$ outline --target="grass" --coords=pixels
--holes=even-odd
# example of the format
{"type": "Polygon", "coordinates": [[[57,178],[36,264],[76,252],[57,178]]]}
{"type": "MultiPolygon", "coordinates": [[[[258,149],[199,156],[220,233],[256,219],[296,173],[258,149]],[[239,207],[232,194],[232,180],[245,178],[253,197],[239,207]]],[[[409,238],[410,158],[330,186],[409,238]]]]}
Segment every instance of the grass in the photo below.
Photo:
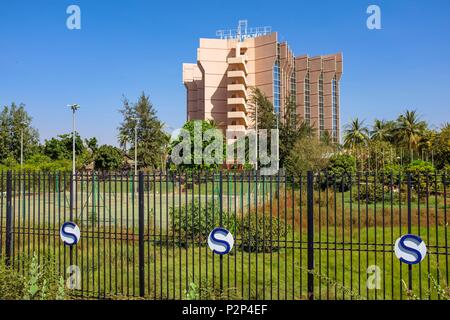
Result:
{"type": "MultiPolygon", "coordinates": [[[[251,213],[266,217],[267,229],[272,216],[291,227],[286,239],[272,239],[279,250],[271,253],[246,253],[238,247],[245,235],[235,234],[237,245],[230,255],[223,257],[222,292],[217,293],[220,283],[220,258],[214,255],[205,245],[182,247],[185,239],[171,238],[168,209],[196,201],[220,204],[220,199],[211,183],[178,192],[178,186],[162,183],[162,188],[152,189],[144,195],[145,218],[145,297],[151,299],[184,299],[194,283],[199,291],[212,290],[215,297],[235,299],[307,299],[307,224],[306,197],[304,190],[284,188],[284,184],[280,183],[280,193],[275,192],[278,186],[267,184],[258,186],[258,198],[245,182],[239,188],[225,183],[222,190],[225,195],[222,199],[223,210],[237,215],[251,213]]],[[[367,204],[350,201],[350,192],[340,193],[329,192],[314,193],[314,226],[315,254],[314,285],[315,297],[321,299],[347,299],[358,297],[365,299],[407,299],[408,295],[401,281],[408,283],[408,266],[400,264],[394,255],[392,247],[396,239],[407,232],[407,206],[405,202],[367,204]],[[380,290],[367,290],[367,268],[373,265],[380,267],[380,290]]],[[[100,187],[94,198],[91,187],[76,194],[74,219],[82,229],[82,240],[72,251],[73,263],[82,270],[82,292],[84,296],[118,299],[134,297],[139,294],[138,245],[137,238],[138,216],[137,194],[130,192],[129,183],[122,183],[123,193],[109,193],[109,189],[100,187]]],[[[70,194],[60,191],[13,197],[14,227],[14,266],[21,270],[21,259],[39,252],[39,257],[52,256],[57,262],[59,272],[63,275],[70,262],[70,250],[60,242],[58,231],[60,224],[70,217],[70,194]]],[[[431,195],[428,201],[416,199],[411,207],[412,233],[422,236],[430,252],[421,264],[412,268],[413,290],[418,297],[427,297],[427,291],[433,287],[429,274],[446,287],[448,278],[448,242],[446,208],[443,197],[431,195]]],[[[5,248],[5,226],[6,198],[1,198],[0,205],[1,249],[5,248]]],[[[187,212],[179,212],[178,217],[185,218],[187,212]]],[[[267,239],[262,245],[269,247],[271,239],[267,239]]],[[[437,300],[437,292],[430,297],[437,300]]]]}
{"type": "MultiPolygon", "coordinates": [[[[400,264],[393,253],[390,229],[383,233],[370,226],[367,234],[365,229],[342,242],[341,234],[328,233],[316,230],[316,241],[321,240],[321,244],[316,243],[314,259],[316,276],[314,281],[315,295],[316,299],[352,299],[351,291],[364,299],[408,299],[407,292],[402,284],[402,280],[408,283],[408,266],[400,264]],[[366,288],[367,270],[370,265],[377,265],[380,269],[380,290],[370,290],[366,288]],[[384,235],[385,242],[381,242],[384,235]]],[[[307,265],[306,234],[296,232],[287,236],[287,241],[274,239],[274,246],[281,247],[278,251],[262,253],[248,253],[239,248],[241,234],[237,235],[236,244],[231,254],[223,257],[222,281],[223,289],[221,297],[233,299],[307,299],[307,265]],[[296,239],[293,244],[288,241],[296,239]]],[[[145,299],[184,299],[193,282],[201,289],[220,290],[220,257],[212,253],[205,245],[184,247],[182,239],[168,237],[163,236],[145,240],[145,299]]],[[[103,240],[102,230],[96,234],[82,233],[82,239],[72,251],[72,263],[80,268],[82,275],[82,290],[75,293],[87,296],[107,298],[139,296],[138,243],[132,235],[119,235],[108,240],[108,233],[103,240]]],[[[56,232],[51,232],[49,237],[43,235],[29,238],[16,233],[14,251],[14,267],[21,270],[21,257],[29,256],[34,252],[39,252],[39,259],[50,256],[56,260],[59,271],[62,275],[70,264],[70,249],[62,244],[56,232]]],[[[447,287],[448,269],[448,256],[445,248],[436,249],[432,247],[424,261],[420,265],[412,267],[413,288],[418,296],[425,297],[432,284],[428,276],[430,274],[442,284],[447,287]]],[[[444,232],[438,232],[438,245],[446,242],[444,232]]],[[[392,240],[401,234],[399,228],[394,227],[392,240]]],[[[430,227],[430,234],[435,234],[435,229],[430,227]]],[[[430,297],[437,300],[437,293],[430,297]]]]}

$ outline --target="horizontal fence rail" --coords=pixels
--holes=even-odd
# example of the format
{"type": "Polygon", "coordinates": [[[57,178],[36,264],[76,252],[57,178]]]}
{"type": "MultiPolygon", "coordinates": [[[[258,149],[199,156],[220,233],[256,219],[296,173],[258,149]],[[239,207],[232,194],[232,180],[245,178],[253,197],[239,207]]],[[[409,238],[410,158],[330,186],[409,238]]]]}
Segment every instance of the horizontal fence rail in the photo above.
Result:
{"type": "Polygon", "coordinates": [[[410,174],[352,173],[334,174],[323,172],[293,176],[285,175],[263,176],[256,172],[186,173],[160,172],[132,174],[112,173],[78,173],[0,172],[0,254],[10,267],[25,273],[33,255],[41,263],[51,262],[65,280],[76,279],[77,287],[70,290],[74,297],[85,298],[142,297],[148,299],[399,299],[416,298],[438,300],[448,287],[449,274],[448,261],[447,205],[449,180],[445,174],[410,174]],[[399,261],[394,253],[394,242],[404,234],[418,235],[426,244],[428,252],[422,263],[410,266],[399,261]],[[228,255],[216,255],[208,246],[208,234],[218,226],[228,229],[234,237],[234,247],[228,255]],[[81,240],[71,248],[60,240],[61,224],[73,220],[81,229],[81,240]]]}

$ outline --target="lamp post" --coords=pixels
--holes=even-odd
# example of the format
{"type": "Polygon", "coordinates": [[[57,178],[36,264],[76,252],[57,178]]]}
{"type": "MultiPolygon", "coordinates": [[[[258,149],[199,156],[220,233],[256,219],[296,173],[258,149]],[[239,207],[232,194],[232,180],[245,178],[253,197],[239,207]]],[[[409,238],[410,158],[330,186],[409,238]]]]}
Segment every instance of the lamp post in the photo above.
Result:
{"type": "Polygon", "coordinates": [[[76,159],[75,150],[76,141],[75,128],[75,115],[76,111],[81,107],[77,104],[68,105],[68,107],[70,107],[72,111],[72,175],[75,176],[76,167],[75,164],[76,159]]]}

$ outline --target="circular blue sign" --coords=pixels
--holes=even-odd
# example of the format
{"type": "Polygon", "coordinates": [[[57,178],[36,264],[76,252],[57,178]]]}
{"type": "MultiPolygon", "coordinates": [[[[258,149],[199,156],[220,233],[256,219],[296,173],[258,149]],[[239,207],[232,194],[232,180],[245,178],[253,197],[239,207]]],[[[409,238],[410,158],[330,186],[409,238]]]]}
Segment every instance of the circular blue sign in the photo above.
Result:
{"type": "Polygon", "coordinates": [[[65,245],[70,246],[76,245],[79,242],[80,238],[80,229],[74,222],[68,221],[63,224],[60,229],[60,236],[65,245]]]}

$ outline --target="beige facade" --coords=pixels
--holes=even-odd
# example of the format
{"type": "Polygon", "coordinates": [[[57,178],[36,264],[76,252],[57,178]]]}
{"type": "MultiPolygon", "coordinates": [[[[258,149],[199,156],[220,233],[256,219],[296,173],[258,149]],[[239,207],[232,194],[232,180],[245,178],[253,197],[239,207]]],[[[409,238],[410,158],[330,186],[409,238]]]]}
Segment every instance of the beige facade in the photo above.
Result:
{"type": "Polygon", "coordinates": [[[341,53],[315,57],[301,56],[294,56],[287,43],[278,41],[276,31],[268,34],[239,39],[200,39],[196,64],[183,64],[183,81],[187,89],[187,119],[213,120],[222,128],[231,142],[245,134],[247,130],[253,127],[250,117],[249,103],[251,88],[257,87],[273,102],[275,111],[279,113],[282,120],[286,98],[290,97],[296,102],[296,115],[316,128],[319,135],[327,131],[338,141],[340,136],[339,125],[339,85],[342,73],[342,57],[341,53]]]}

